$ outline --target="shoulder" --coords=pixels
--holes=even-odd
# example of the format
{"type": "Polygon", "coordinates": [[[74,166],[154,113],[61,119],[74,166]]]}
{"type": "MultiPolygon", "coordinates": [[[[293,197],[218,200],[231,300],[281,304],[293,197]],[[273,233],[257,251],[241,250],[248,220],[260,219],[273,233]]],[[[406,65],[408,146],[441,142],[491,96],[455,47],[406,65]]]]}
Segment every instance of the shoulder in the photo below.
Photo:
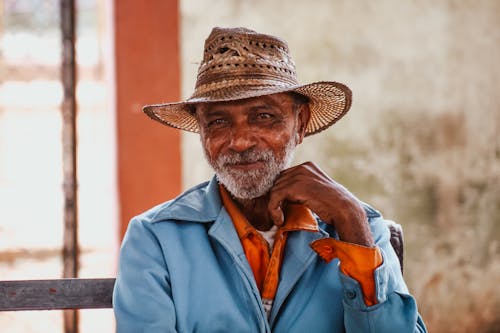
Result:
{"type": "Polygon", "coordinates": [[[131,219],[124,237],[124,244],[136,244],[141,247],[145,244],[153,244],[158,243],[160,238],[165,238],[168,234],[180,229],[178,222],[186,225],[186,222],[201,222],[208,214],[204,215],[208,210],[206,207],[201,211],[197,208],[203,206],[200,201],[206,200],[206,189],[209,182],[205,182],[187,190],[174,199],[159,204],[136,216],[131,219]],[[149,239],[153,242],[145,242],[144,239],[149,239]]]}
{"type": "Polygon", "coordinates": [[[186,208],[186,203],[196,204],[196,201],[199,201],[201,195],[209,182],[204,182],[193,187],[183,192],[173,199],[166,201],[155,206],[134,217],[133,220],[140,220],[146,222],[153,223],[161,221],[167,219],[172,218],[177,210],[182,207],[186,208]]]}
{"type": "Polygon", "coordinates": [[[199,184],[187,190],[174,199],[162,203],[138,215],[132,219],[132,222],[152,225],[161,222],[177,221],[202,222],[207,222],[214,221],[218,215],[222,206],[220,200],[217,181],[213,179],[210,181],[199,184]]]}

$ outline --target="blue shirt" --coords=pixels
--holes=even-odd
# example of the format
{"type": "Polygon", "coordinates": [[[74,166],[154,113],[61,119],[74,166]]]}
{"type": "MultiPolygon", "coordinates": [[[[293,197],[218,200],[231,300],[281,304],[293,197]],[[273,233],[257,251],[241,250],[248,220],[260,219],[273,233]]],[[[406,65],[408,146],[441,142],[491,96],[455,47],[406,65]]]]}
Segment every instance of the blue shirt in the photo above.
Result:
{"type": "Polygon", "coordinates": [[[339,271],[337,258],[327,264],[308,245],[315,240],[326,237],[337,237],[331,226],[319,221],[320,229],[318,233],[302,231],[291,232],[287,240],[280,277],[280,281],[269,319],[266,315],[253,275],[232,222],[220,200],[216,178],[187,191],[175,199],[160,205],[132,219],[121,247],[119,269],[113,297],[113,305],[119,333],[136,332],[315,332],[382,332],[387,333],[426,332],[414,298],[410,295],[402,277],[398,260],[390,244],[389,232],[381,215],[369,206],[365,207],[374,238],[383,255],[384,263],[375,271],[376,291],[378,304],[370,307],[365,305],[359,283],[339,271]]]}

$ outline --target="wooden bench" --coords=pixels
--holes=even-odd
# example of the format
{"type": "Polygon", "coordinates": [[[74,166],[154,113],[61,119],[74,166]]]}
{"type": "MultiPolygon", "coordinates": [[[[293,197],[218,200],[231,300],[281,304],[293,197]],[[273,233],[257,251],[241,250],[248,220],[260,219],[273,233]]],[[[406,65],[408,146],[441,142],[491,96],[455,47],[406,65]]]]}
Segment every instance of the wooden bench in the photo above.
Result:
{"type": "Polygon", "coordinates": [[[108,308],[112,308],[112,294],[115,281],[115,278],[90,279],[78,278],[73,279],[30,280],[0,281],[0,311],[52,310],[75,309],[85,309],[108,308]]]}
{"type": "MultiPolygon", "coordinates": [[[[112,308],[112,296],[115,278],[86,279],[82,278],[74,279],[29,280],[0,281],[0,311],[52,310],[112,308]]],[[[391,244],[395,250],[400,262],[403,271],[403,232],[400,225],[388,220],[388,226],[391,233],[391,244]]]]}

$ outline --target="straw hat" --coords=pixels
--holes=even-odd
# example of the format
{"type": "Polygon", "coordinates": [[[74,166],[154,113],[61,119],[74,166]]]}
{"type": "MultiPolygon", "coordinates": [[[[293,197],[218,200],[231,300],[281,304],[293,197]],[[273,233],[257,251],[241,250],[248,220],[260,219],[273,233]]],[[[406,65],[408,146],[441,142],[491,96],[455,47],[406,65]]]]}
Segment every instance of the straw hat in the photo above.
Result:
{"type": "Polygon", "coordinates": [[[143,111],[151,118],[165,125],[188,131],[195,132],[199,131],[197,122],[192,113],[192,104],[201,103],[231,101],[283,92],[295,92],[308,97],[311,115],[307,126],[305,136],[314,134],[327,128],[336,122],[349,110],[351,103],[351,90],[345,85],[335,82],[317,82],[303,85],[298,82],[296,76],[295,65],[291,58],[287,44],[284,40],[273,36],[263,34],[244,28],[214,28],[205,42],[204,56],[198,72],[195,90],[192,96],[183,102],[150,105],[144,106],[143,111]]]}

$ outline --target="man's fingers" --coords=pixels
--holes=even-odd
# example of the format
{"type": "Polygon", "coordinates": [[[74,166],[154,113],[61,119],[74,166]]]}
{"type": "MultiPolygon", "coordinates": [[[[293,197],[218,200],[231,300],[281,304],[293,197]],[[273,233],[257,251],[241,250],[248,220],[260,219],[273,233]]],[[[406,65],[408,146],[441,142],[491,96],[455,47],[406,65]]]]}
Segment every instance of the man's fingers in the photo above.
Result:
{"type": "Polygon", "coordinates": [[[279,227],[283,225],[284,223],[284,214],[281,206],[276,207],[278,208],[269,209],[269,214],[274,224],[275,225],[279,227]]]}
{"type": "Polygon", "coordinates": [[[300,181],[297,179],[302,177],[299,175],[292,176],[290,173],[286,175],[280,175],[270,192],[268,207],[269,214],[274,224],[281,227],[284,223],[284,213],[287,203],[302,203],[299,199],[301,195],[300,190],[300,181]]]}
{"type": "Polygon", "coordinates": [[[268,209],[269,215],[274,224],[278,226],[282,226],[284,223],[284,214],[282,204],[283,206],[283,201],[276,197],[271,194],[271,196],[268,205],[268,209]]]}
{"type": "MultiPolygon", "coordinates": [[[[323,197],[337,190],[337,184],[318,167],[313,163],[307,162],[282,171],[276,180],[270,192],[268,207],[269,215],[275,225],[281,226],[284,222],[285,206],[288,203],[293,203],[306,205],[310,209],[318,213],[324,211],[326,206],[324,202],[328,202],[332,201],[323,197]]],[[[329,217],[323,214],[322,218],[329,217]]]]}

